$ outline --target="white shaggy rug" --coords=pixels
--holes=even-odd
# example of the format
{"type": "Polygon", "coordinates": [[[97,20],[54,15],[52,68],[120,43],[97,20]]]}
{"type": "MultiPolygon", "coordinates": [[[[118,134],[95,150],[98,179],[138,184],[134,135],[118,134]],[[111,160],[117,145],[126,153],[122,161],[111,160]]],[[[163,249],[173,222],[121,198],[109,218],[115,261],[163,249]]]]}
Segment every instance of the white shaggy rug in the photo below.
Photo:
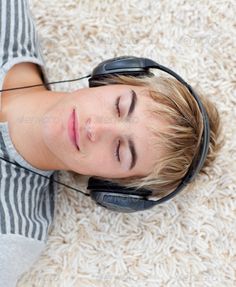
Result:
{"type": "MultiPolygon", "coordinates": [[[[128,55],[149,57],[173,69],[194,86],[199,86],[209,98],[215,101],[222,117],[226,143],[210,170],[210,181],[207,176],[201,175],[194,184],[170,201],[147,211],[131,214],[120,214],[108,211],[96,205],[88,198],[60,185],[54,227],[50,235],[46,250],[30,270],[19,280],[18,287],[34,286],[39,287],[106,287],[133,287],[156,286],[184,287],[188,286],[199,287],[231,287],[236,286],[236,120],[236,104],[235,83],[236,75],[235,42],[236,38],[235,19],[236,10],[235,1],[185,0],[168,1],[140,0],[96,0],[92,1],[80,0],[30,0],[30,6],[37,26],[50,81],[74,78],[87,74],[101,61],[115,56],[128,55]]],[[[60,173],[60,181],[73,185],[77,183],[81,189],[86,182],[86,177],[78,178],[70,173],[60,173]]],[[[54,90],[73,90],[85,86],[87,81],[53,86],[54,90]]]]}

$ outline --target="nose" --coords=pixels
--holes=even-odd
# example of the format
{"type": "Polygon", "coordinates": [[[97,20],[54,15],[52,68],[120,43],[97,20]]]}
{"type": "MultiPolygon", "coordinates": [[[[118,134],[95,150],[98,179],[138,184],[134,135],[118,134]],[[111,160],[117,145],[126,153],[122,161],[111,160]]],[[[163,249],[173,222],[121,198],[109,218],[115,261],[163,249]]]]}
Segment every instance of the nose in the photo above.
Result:
{"type": "Polygon", "coordinates": [[[92,141],[94,141],[94,132],[92,130],[91,118],[87,119],[85,127],[85,131],[88,139],[92,141]]]}
{"type": "Polygon", "coordinates": [[[90,141],[94,142],[98,141],[100,137],[107,135],[108,136],[116,136],[124,134],[124,133],[127,128],[125,122],[119,121],[109,120],[111,121],[104,119],[97,119],[95,122],[95,119],[89,118],[86,122],[85,128],[87,137],[90,141]]]}

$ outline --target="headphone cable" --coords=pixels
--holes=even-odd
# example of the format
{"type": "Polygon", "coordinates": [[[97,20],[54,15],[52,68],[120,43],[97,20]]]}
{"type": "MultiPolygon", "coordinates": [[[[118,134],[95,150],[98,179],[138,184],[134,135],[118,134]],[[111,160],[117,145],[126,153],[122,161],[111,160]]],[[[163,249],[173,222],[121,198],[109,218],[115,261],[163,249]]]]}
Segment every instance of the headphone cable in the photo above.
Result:
{"type": "Polygon", "coordinates": [[[0,93],[5,91],[9,91],[21,89],[31,88],[41,86],[49,85],[53,84],[57,84],[67,82],[72,82],[81,80],[92,76],[91,75],[90,73],[89,75],[81,77],[82,78],[79,78],[68,80],[57,81],[46,83],[33,85],[20,87],[12,88],[4,89],[0,90],[0,93]]]}
{"type": "Polygon", "coordinates": [[[0,156],[1,160],[2,158],[3,160],[15,165],[19,167],[34,173],[50,180],[51,181],[57,182],[59,184],[63,185],[67,187],[83,194],[87,196],[91,196],[89,194],[85,193],[80,190],[76,188],[74,188],[61,182],[41,174],[37,172],[31,170],[25,167],[23,167],[17,163],[12,162],[0,156]]]}

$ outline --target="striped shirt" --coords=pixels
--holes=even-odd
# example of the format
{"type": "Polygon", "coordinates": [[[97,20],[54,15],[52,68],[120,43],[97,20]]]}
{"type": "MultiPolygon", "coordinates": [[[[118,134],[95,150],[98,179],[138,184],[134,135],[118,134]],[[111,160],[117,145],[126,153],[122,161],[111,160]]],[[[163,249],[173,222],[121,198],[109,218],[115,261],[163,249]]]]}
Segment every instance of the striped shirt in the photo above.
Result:
{"type": "MultiPolygon", "coordinates": [[[[50,179],[58,179],[58,173],[55,171],[48,171],[40,170],[30,165],[16,150],[10,137],[8,122],[0,122],[0,156],[16,164],[12,164],[0,158],[0,286],[15,286],[18,279],[39,257],[45,246],[52,223],[54,215],[57,185],[50,179]],[[34,171],[44,176],[43,177],[30,171],[34,171]]],[[[23,62],[30,62],[39,65],[42,72],[43,81],[47,83],[47,76],[39,42],[33,18],[30,12],[28,0],[0,0],[0,91],[3,87],[4,79],[7,73],[15,64],[23,62]]]]}

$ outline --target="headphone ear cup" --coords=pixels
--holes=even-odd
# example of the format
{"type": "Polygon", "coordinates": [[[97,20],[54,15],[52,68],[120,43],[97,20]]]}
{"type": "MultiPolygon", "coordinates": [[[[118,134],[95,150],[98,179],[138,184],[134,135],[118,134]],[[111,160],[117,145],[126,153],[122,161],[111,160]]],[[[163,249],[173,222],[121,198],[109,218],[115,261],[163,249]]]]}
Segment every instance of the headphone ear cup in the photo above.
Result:
{"type": "Polygon", "coordinates": [[[90,192],[90,194],[91,198],[99,205],[113,211],[125,213],[130,213],[145,210],[150,208],[156,205],[155,201],[146,200],[139,196],[130,195],[108,192],[102,192],[94,190],[90,192]]]}
{"type": "Polygon", "coordinates": [[[88,81],[89,83],[89,87],[93,87],[106,85],[98,82],[101,81],[105,80],[111,75],[125,75],[129,76],[140,77],[148,76],[150,77],[155,75],[148,70],[150,69],[146,67],[146,58],[140,58],[132,56],[120,56],[122,57],[117,57],[106,60],[102,62],[94,68],[88,81]]]}
{"type": "Polygon", "coordinates": [[[91,190],[90,191],[90,192],[94,190],[95,191],[112,193],[117,194],[117,193],[124,194],[139,196],[146,197],[152,195],[152,191],[144,188],[134,189],[136,188],[125,188],[122,186],[116,183],[106,180],[104,180],[98,179],[94,177],[90,177],[88,181],[87,189],[91,190]]]}
{"type": "Polygon", "coordinates": [[[108,209],[119,212],[129,212],[127,213],[134,212],[144,210],[153,207],[157,202],[146,199],[147,196],[152,194],[152,191],[147,189],[142,188],[136,191],[132,188],[125,188],[117,184],[107,180],[101,180],[94,177],[90,177],[88,183],[87,189],[90,189],[90,196],[97,204],[102,206],[108,209]]]}

